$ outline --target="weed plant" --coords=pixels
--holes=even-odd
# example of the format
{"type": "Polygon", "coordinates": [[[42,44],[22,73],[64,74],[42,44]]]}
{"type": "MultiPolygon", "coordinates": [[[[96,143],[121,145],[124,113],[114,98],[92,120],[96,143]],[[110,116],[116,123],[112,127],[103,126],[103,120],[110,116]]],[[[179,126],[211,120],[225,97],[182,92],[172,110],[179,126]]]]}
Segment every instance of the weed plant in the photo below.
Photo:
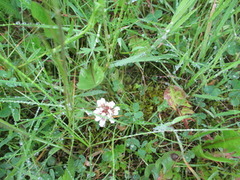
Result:
{"type": "Polygon", "coordinates": [[[239,129],[240,111],[240,36],[239,15],[240,9],[238,0],[98,0],[4,0],[0,0],[0,149],[0,179],[13,180],[29,179],[33,180],[108,179],[154,180],[165,179],[228,179],[235,180],[240,178],[239,164],[240,154],[240,133],[239,129]]]}

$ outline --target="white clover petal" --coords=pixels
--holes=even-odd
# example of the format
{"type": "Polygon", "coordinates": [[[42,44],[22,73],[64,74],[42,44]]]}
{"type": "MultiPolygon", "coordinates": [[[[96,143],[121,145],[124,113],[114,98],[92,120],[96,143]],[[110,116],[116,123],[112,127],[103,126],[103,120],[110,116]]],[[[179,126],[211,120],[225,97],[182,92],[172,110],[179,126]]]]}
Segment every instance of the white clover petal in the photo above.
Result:
{"type": "Polygon", "coordinates": [[[107,114],[106,116],[108,119],[112,118],[112,115],[111,114],[107,114]]]}
{"type": "Polygon", "coordinates": [[[120,107],[116,106],[114,109],[114,110],[119,111],[120,109],[120,107]]]}
{"type": "Polygon", "coordinates": [[[95,114],[99,114],[103,111],[102,110],[101,108],[97,108],[92,112],[95,114]]]}
{"type": "Polygon", "coordinates": [[[102,119],[103,118],[99,116],[95,116],[95,121],[101,121],[102,119]]]}
{"type": "Polygon", "coordinates": [[[106,104],[106,100],[103,98],[99,99],[101,100],[97,100],[97,105],[98,107],[102,106],[106,104]]]}
{"type": "Polygon", "coordinates": [[[104,127],[106,122],[105,118],[104,120],[103,118],[100,122],[99,120],[99,125],[100,127],[104,127]]]}
{"type": "Polygon", "coordinates": [[[113,110],[111,109],[109,109],[107,110],[108,114],[112,115],[113,114],[113,110]]]}
{"type": "Polygon", "coordinates": [[[114,111],[113,115],[115,116],[118,115],[118,111],[114,111]]]}
{"type": "Polygon", "coordinates": [[[119,112],[117,112],[121,109],[117,106],[113,109],[113,115],[118,115],[119,112]]]}
{"type": "Polygon", "coordinates": [[[115,120],[112,118],[111,118],[109,120],[111,123],[115,123],[115,120]]]}
{"type": "Polygon", "coordinates": [[[111,102],[106,103],[107,106],[111,108],[112,108],[116,105],[115,104],[112,100],[111,102]]]}
{"type": "Polygon", "coordinates": [[[107,116],[107,115],[104,111],[103,113],[102,111],[101,116],[107,116]]]}

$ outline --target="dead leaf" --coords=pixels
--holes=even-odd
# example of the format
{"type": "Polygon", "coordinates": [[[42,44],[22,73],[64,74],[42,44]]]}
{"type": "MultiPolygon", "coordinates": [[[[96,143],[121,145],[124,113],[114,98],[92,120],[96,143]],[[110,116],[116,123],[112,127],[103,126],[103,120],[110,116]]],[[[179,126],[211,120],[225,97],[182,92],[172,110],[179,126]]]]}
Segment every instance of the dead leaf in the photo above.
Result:
{"type": "Polygon", "coordinates": [[[194,114],[194,112],[191,108],[187,107],[183,107],[180,112],[181,112],[182,115],[189,115],[194,114]]]}
{"type": "Polygon", "coordinates": [[[174,86],[169,86],[164,92],[164,98],[173,109],[177,111],[178,107],[184,106],[185,107],[191,107],[191,106],[188,102],[186,98],[186,94],[180,87],[174,86]]]}
{"type": "MultiPolygon", "coordinates": [[[[179,87],[171,85],[164,91],[164,98],[168,103],[171,108],[172,108],[181,116],[194,114],[194,110],[193,112],[192,107],[190,104],[187,99],[187,96],[183,89],[179,87]]],[[[188,128],[188,122],[189,120],[193,120],[194,122],[194,119],[190,118],[183,120],[184,124],[185,127],[188,128]]]]}

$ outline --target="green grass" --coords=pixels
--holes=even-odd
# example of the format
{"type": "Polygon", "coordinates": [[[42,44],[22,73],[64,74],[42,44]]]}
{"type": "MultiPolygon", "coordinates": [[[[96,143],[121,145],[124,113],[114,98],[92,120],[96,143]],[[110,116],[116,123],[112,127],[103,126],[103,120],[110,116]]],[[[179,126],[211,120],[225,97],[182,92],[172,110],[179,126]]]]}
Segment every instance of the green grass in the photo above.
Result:
{"type": "Polygon", "coordinates": [[[45,1],[10,0],[0,2],[0,130],[0,178],[9,180],[16,179],[57,179],[61,180],[76,179],[132,179],[136,180],[159,179],[240,179],[239,163],[240,151],[239,145],[240,139],[239,123],[240,115],[240,39],[239,0],[202,1],[192,0],[162,0],[132,1],[128,0],[110,1],[101,0],[96,1],[59,0],[45,1]],[[100,127],[93,112],[97,106],[97,100],[104,98],[109,102],[113,100],[120,109],[114,123],[106,122],[106,127],[100,127]]]}

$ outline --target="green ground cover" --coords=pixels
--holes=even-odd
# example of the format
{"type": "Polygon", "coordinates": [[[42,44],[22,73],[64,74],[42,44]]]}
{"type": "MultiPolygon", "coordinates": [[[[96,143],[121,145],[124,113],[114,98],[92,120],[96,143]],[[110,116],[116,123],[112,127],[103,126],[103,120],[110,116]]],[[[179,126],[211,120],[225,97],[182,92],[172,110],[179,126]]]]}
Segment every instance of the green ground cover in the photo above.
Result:
{"type": "Polygon", "coordinates": [[[203,179],[216,180],[221,179],[236,180],[240,178],[239,164],[240,154],[240,57],[240,21],[239,17],[240,9],[239,0],[100,0],[96,1],[90,0],[9,0],[0,2],[0,149],[0,179],[62,180],[79,179],[127,179],[132,180],[203,179]]]}

